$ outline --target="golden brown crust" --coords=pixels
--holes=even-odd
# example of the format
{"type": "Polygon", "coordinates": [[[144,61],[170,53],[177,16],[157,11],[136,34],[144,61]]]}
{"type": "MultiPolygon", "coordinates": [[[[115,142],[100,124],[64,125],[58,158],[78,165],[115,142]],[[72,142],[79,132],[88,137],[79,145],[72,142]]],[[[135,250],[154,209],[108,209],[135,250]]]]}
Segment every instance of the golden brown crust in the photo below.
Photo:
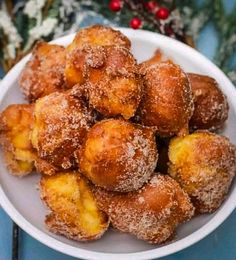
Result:
{"type": "Polygon", "coordinates": [[[28,174],[32,172],[34,168],[34,163],[36,156],[30,141],[30,137],[31,129],[33,121],[33,105],[23,104],[19,104],[17,105],[11,105],[6,108],[0,115],[0,145],[2,146],[4,158],[8,168],[10,172],[14,175],[19,176],[23,176],[28,174]]]}
{"type": "Polygon", "coordinates": [[[87,60],[89,60],[92,55],[89,55],[94,53],[92,48],[88,46],[83,47],[74,49],[67,53],[66,59],[65,76],[66,84],[69,89],[77,84],[81,85],[81,84],[85,83],[85,82],[87,78],[87,69],[88,65],[87,64],[87,60]]]}
{"type": "Polygon", "coordinates": [[[135,114],[141,98],[142,82],[138,74],[138,67],[136,61],[128,49],[118,46],[97,46],[93,47],[89,46],[83,46],[83,48],[74,50],[67,56],[68,58],[66,70],[67,83],[72,86],[78,82],[78,85],[85,84],[87,91],[89,102],[96,110],[105,116],[113,116],[122,115],[124,118],[128,119],[135,114]]]}
{"type": "Polygon", "coordinates": [[[154,127],[160,136],[184,135],[188,133],[188,124],[193,112],[193,103],[191,87],[188,80],[187,76],[178,65],[168,61],[167,62],[163,62],[150,66],[144,73],[144,91],[142,100],[140,106],[139,113],[140,121],[145,125],[154,127]]]}
{"type": "Polygon", "coordinates": [[[66,62],[65,77],[68,87],[72,87],[76,84],[82,84],[85,82],[87,73],[87,63],[91,63],[91,59],[95,59],[92,56],[94,55],[96,60],[96,56],[99,55],[99,47],[106,46],[114,45],[130,49],[131,45],[129,39],[120,32],[113,29],[112,28],[99,25],[95,25],[90,27],[80,30],[76,35],[73,41],[66,49],[67,55],[66,62]]]}
{"type": "Polygon", "coordinates": [[[35,167],[37,171],[37,172],[48,175],[52,175],[59,171],[60,169],[61,171],[60,167],[56,166],[52,163],[38,157],[35,161],[35,167]]]}
{"type": "Polygon", "coordinates": [[[80,161],[80,168],[83,174],[88,178],[96,185],[103,187],[109,190],[114,190],[124,192],[138,189],[149,179],[155,168],[158,156],[157,153],[154,132],[150,129],[146,128],[142,126],[134,125],[127,121],[115,119],[101,121],[95,124],[89,131],[81,153],[78,153],[78,157],[80,161]]]}
{"type": "Polygon", "coordinates": [[[141,93],[142,83],[138,75],[138,70],[136,61],[130,52],[125,48],[118,46],[108,46],[104,47],[100,47],[95,61],[91,62],[88,69],[88,83],[89,101],[92,106],[101,113],[106,116],[113,116],[122,115],[125,119],[129,119],[135,114],[141,98],[141,93]]]}
{"type": "Polygon", "coordinates": [[[33,51],[32,56],[21,73],[19,81],[20,87],[26,97],[30,102],[34,102],[39,98],[49,94],[56,91],[63,89],[64,83],[64,71],[66,62],[65,47],[53,44],[49,44],[45,42],[38,42],[33,51]]]}
{"type": "Polygon", "coordinates": [[[192,88],[194,100],[194,111],[190,121],[190,127],[194,129],[206,129],[214,131],[222,127],[225,121],[227,120],[229,107],[226,97],[220,89],[216,81],[212,78],[208,76],[200,75],[198,74],[188,73],[188,75],[192,88]]]}
{"type": "Polygon", "coordinates": [[[89,241],[99,239],[107,229],[109,225],[109,220],[105,213],[99,210],[94,199],[89,183],[77,172],[67,172],[65,173],[58,173],[53,176],[45,176],[41,178],[40,184],[41,198],[51,210],[50,214],[46,216],[45,222],[50,231],[56,234],[60,234],[66,236],[67,238],[79,241],[89,241]]]}
{"type": "Polygon", "coordinates": [[[171,140],[169,148],[169,157],[170,161],[169,168],[169,174],[179,182],[180,184],[190,196],[198,212],[203,213],[215,211],[222,203],[228,191],[236,170],[235,146],[231,145],[228,138],[211,133],[207,131],[200,131],[181,138],[175,138],[171,140]]]}
{"type": "Polygon", "coordinates": [[[80,98],[76,98],[69,92],[61,93],[55,92],[38,100],[35,105],[34,119],[34,123],[32,135],[32,144],[37,149],[40,160],[37,160],[36,166],[39,171],[46,174],[53,174],[56,170],[60,170],[74,168],[76,164],[74,156],[74,152],[80,148],[87,131],[94,121],[94,116],[90,108],[87,107],[84,101],[80,98]]]}
{"type": "Polygon", "coordinates": [[[112,225],[120,231],[130,233],[136,236],[140,239],[145,240],[151,243],[159,244],[164,242],[171,237],[177,225],[190,219],[193,215],[194,209],[187,195],[180,187],[177,182],[176,182],[168,176],[156,175],[141,189],[137,191],[128,193],[122,193],[107,191],[100,188],[94,188],[94,192],[96,200],[100,209],[107,213],[110,218],[112,225]]]}

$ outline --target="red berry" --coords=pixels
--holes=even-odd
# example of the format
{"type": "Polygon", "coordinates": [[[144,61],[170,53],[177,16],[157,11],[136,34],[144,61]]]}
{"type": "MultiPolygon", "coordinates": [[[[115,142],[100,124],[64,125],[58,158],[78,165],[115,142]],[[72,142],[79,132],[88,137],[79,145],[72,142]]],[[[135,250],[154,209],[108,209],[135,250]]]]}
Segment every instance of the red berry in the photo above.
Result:
{"type": "Polygon", "coordinates": [[[150,1],[145,4],[145,5],[148,10],[152,12],[153,11],[157,8],[157,3],[154,1],[150,1]]]}
{"type": "Polygon", "coordinates": [[[163,7],[159,8],[159,9],[156,13],[156,18],[165,20],[166,19],[169,17],[169,13],[170,13],[168,9],[164,7],[163,7]]]}
{"type": "Polygon", "coordinates": [[[139,29],[141,27],[142,23],[142,21],[137,17],[135,17],[131,19],[130,23],[130,27],[134,29],[139,29]]]}
{"type": "Polygon", "coordinates": [[[170,36],[174,34],[174,33],[173,29],[169,26],[168,25],[165,29],[166,34],[170,36]]]}
{"type": "Polygon", "coordinates": [[[111,0],[109,4],[109,7],[111,11],[116,12],[120,11],[122,6],[121,7],[121,3],[120,0],[111,0]]]}

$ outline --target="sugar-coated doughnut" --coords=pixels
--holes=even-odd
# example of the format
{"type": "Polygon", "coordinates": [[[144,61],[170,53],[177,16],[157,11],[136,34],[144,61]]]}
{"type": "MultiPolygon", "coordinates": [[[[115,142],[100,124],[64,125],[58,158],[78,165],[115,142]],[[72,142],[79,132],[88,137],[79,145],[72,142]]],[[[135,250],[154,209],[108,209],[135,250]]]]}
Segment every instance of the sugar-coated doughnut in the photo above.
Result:
{"type": "Polygon", "coordinates": [[[198,74],[188,73],[188,75],[192,88],[193,95],[194,99],[194,111],[190,121],[190,127],[193,129],[205,129],[209,130],[214,131],[222,127],[224,123],[228,117],[228,113],[229,107],[226,97],[220,89],[217,82],[212,78],[208,76],[200,75],[198,74]]]}
{"type": "Polygon", "coordinates": [[[83,145],[81,151],[78,155],[79,164],[81,172],[96,185],[111,190],[125,192],[138,189],[148,180],[155,169],[158,155],[157,154],[154,132],[152,130],[142,126],[136,125],[126,121],[118,119],[111,119],[98,122],[88,132],[86,140],[83,145]]]}
{"type": "Polygon", "coordinates": [[[45,42],[38,42],[33,50],[31,59],[30,59],[21,73],[20,77],[19,82],[20,87],[28,101],[33,102],[39,98],[49,94],[56,91],[63,89],[65,84],[64,77],[64,73],[66,62],[65,48],[62,46],[53,44],[49,44],[45,42]]]}
{"type": "Polygon", "coordinates": [[[76,165],[74,154],[74,152],[80,148],[87,131],[94,121],[93,111],[85,105],[84,100],[75,97],[69,92],[61,93],[55,92],[38,100],[35,104],[33,129],[31,138],[33,146],[37,150],[39,158],[36,162],[36,167],[38,171],[49,175],[54,173],[59,170],[74,168],[76,165]]]}
{"type": "Polygon", "coordinates": [[[179,66],[169,61],[164,61],[147,67],[144,72],[144,91],[139,110],[138,116],[141,123],[147,126],[151,126],[155,128],[157,132],[157,134],[163,137],[167,137],[175,135],[184,135],[188,133],[188,124],[193,112],[193,101],[191,87],[187,76],[179,66]]]}
{"type": "Polygon", "coordinates": [[[72,82],[68,84],[74,87],[79,86],[87,90],[86,94],[90,105],[103,115],[107,117],[117,116],[122,115],[126,120],[134,116],[138,107],[141,98],[142,82],[138,74],[138,67],[136,61],[128,49],[118,46],[98,46],[94,47],[88,46],[83,46],[85,47],[75,50],[73,53],[67,64],[69,69],[67,72],[66,78],[70,74],[68,80],[72,80],[72,82]]]}
{"type": "MultiPolygon", "coordinates": [[[[107,46],[114,45],[130,49],[131,44],[128,38],[119,31],[115,30],[111,28],[100,25],[95,25],[90,27],[82,29],[77,33],[73,41],[66,49],[67,56],[66,61],[65,78],[68,86],[71,87],[77,84],[81,84],[85,81],[86,75],[86,68],[85,64],[86,48],[90,48],[91,49],[95,48],[97,50],[97,54],[99,54],[99,47],[103,46],[107,46]]],[[[89,55],[87,60],[91,59],[91,55],[89,55]]]]}
{"type": "Polygon", "coordinates": [[[7,107],[0,115],[0,145],[2,146],[4,158],[7,166],[10,172],[14,175],[19,176],[23,176],[28,174],[32,172],[34,168],[34,162],[36,158],[36,153],[34,150],[30,141],[31,129],[33,121],[33,112],[34,106],[26,104],[15,104],[7,107]]]}
{"type": "Polygon", "coordinates": [[[105,213],[99,210],[90,187],[90,184],[77,172],[67,172],[63,173],[61,172],[49,177],[45,175],[41,178],[40,185],[41,199],[44,201],[51,211],[46,217],[45,222],[50,231],[56,234],[60,234],[66,236],[67,238],[79,241],[89,241],[99,239],[107,229],[109,225],[109,220],[105,213]]]}
{"type": "Polygon", "coordinates": [[[98,111],[102,114],[108,117],[122,115],[126,120],[134,116],[138,107],[141,98],[142,82],[139,76],[136,61],[131,53],[126,48],[118,46],[106,46],[104,47],[100,47],[96,55],[96,59],[90,61],[88,69],[88,81],[89,103],[98,111]]]}
{"type": "Polygon", "coordinates": [[[169,148],[169,174],[180,183],[180,184],[189,195],[191,197],[192,201],[198,212],[203,213],[215,211],[222,203],[228,191],[236,170],[236,166],[235,147],[230,142],[228,138],[205,131],[200,131],[184,137],[177,137],[171,140],[169,148]]]}
{"type": "Polygon", "coordinates": [[[106,213],[107,213],[113,226],[120,231],[130,233],[136,236],[140,239],[148,241],[150,243],[160,244],[171,238],[177,226],[182,223],[190,219],[194,213],[194,208],[188,196],[181,188],[178,183],[167,175],[155,175],[144,187],[137,191],[125,193],[114,192],[99,188],[94,188],[95,197],[99,208],[106,213]]]}

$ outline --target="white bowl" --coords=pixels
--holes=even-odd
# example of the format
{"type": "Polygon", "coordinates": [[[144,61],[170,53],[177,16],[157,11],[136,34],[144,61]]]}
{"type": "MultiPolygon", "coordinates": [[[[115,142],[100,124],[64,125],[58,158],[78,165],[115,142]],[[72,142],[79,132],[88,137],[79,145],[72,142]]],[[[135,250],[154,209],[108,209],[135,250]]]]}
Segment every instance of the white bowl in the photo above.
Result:
{"type": "MultiPolygon", "coordinates": [[[[195,243],[210,233],[215,229],[226,219],[236,206],[236,182],[234,182],[227,198],[219,210],[213,214],[197,216],[189,222],[179,227],[177,231],[177,237],[175,241],[161,246],[151,245],[145,242],[141,241],[130,235],[116,232],[111,230],[104,235],[100,240],[88,243],[81,243],[69,240],[61,236],[57,236],[49,232],[44,225],[44,218],[46,214],[46,209],[40,200],[37,185],[40,177],[37,173],[20,179],[19,178],[9,175],[0,156],[0,203],[5,210],[14,221],[24,230],[36,239],[48,246],[69,255],[86,259],[136,259],[150,259],[165,256],[181,250],[195,243]]],[[[140,30],[136,31],[129,29],[119,28],[123,33],[129,37],[132,43],[132,52],[138,61],[142,61],[152,56],[156,48],[161,48],[166,55],[174,59],[186,71],[209,75],[215,78],[218,82],[227,96],[230,104],[230,112],[224,134],[229,137],[233,143],[236,143],[235,126],[236,102],[236,91],[233,85],[220,69],[219,69],[210,61],[195,50],[182,43],[161,35],[154,33],[140,30]]],[[[29,55],[17,64],[5,77],[1,83],[0,104],[1,110],[11,103],[23,103],[24,101],[17,84],[18,75],[30,57],[29,55]]],[[[74,35],[70,35],[55,40],[54,43],[66,45],[72,41],[74,35]]]]}

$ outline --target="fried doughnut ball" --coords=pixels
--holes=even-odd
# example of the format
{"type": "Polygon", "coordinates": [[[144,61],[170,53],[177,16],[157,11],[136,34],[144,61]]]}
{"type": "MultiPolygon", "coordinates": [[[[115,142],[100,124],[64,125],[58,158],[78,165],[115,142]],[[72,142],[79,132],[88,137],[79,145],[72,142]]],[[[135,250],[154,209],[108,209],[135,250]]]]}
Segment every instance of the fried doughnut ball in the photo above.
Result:
{"type": "Polygon", "coordinates": [[[88,87],[89,97],[89,101],[92,106],[102,114],[106,116],[113,116],[122,115],[125,119],[129,119],[135,114],[141,98],[141,89],[142,85],[139,77],[137,73],[137,66],[136,61],[130,52],[126,49],[122,47],[110,46],[105,47],[101,47],[100,53],[99,62],[90,65],[89,72],[88,87]]]}
{"type": "Polygon", "coordinates": [[[80,168],[83,174],[95,184],[109,190],[125,192],[139,189],[149,179],[155,168],[158,156],[156,147],[155,138],[153,131],[142,126],[136,125],[126,121],[117,119],[110,119],[98,122],[89,130],[86,140],[81,151],[78,155],[80,168]]]}
{"type": "Polygon", "coordinates": [[[56,234],[60,234],[66,236],[67,238],[79,241],[89,241],[99,239],[107,229],[109,225],[108,217],[101,211],[98,208],[89,184],[78,172],[67,172],[65,173],[58,173],[52,176],[42,176],[40,184],[41,198],[51,210],[50,214],[46,216],[45,222],[50,231],[56,234]]]}
{"type": "Polygon", "coordinates": [[[66,48],[67,54],[67,59],[65,72],[65,76],[67,85],[71,87],[76,84],[80,84],[84,83],[86,72],[86,67],[84,67],[84,54],[85,50],[83,50],[85,46],[88,47],[106,46],[115,45],[123,47],[130,49],[131,43],[129,39],[119,31],[115,30],[111,28],[100,25],[96,25],[80,30],[76,35],[72,43],[66,48]]]}
{"type": "Polygon", "coordinates": [[[4,158],[8,168],[10,172],[14,175],[19,176],[23,176],[28,174],[32,172],[34,168],[34,160],[36,159],[36,155],[31,144],[30,139],[31,128],[33,121],[33,105],[23,104],[15,104],[7,107],[0,115],[0,145],[2,146],[4,158]]]}
{"type": "Polygon", "coordinates": [[[100,47],[98,61],[90,65],[89,70],[88,84],[89,100],[90,104],[103,115],[108,116],[113,116],[122,115],[125,119],[129,119],[135,114],[141,98],[141,92],[142,84],[138,74],[136,61],[130,52],[126,48],[115,46],[107,46],[105,47],[100,47]]]}
{"type": "Polygon", "coordinates": [[[180,136],[188,133],[188,124],[193,112],[193,103],[191,87],[189,83],[187,75],[182,70],[179,66],[169,61],[164,61],[151,66],[145,70],[144,77],[144,91],[138,114],[142,124],[149,126],[153,126],[156,130],[158,135],[165,137],[176,135],[180,136]]]}
{"type": "Polygon", "coordinates": [[[178,181],[191,198],[194,205],[199,213],[203,213],[212,212],[219,208],[225,197],[228,191],[233,178],[235,174],[236,167],[235,148],[230,143],[228,138],[205,131],[199,131],[187,136],[175,138],[171,140],[169,148],[169,157],[170,161],[169,168],[169,174],[178,181]]]}
{"type": "Polygon", "coordinates": [[[190,127],[194,129],[206,129],[214,131],[222,127],[224,123],[228,117],[228,113],[229,107],[226,97],[220,89],[218,83],[212,78],[207,76],[190,73],[188,75],[192,88],[194,100],[194,110],[193,115],[190,121],[190,127]]]}
{"type": "Polygon", "coordinates": [[[53,44],[49,44],[45,42],[39,42],[35,47],[32,54],[32,58],[30,59],[21,73],[19,83],[21,89],[28,100],[28,101],[33,102],[39,98],[47,95],[58,90],[62,89],[64,85],[64,73],[66,61],[65,48],[61,46],[53,44]]]}
{"type": "Polygon", "coordinates": [[[183,191],[177,182],[168,176],[157,175],[152,177],[149,183],[144,186],[140,190],[128,193],[122,193],[107,191],[100,188],[94,190],[95,197],[99,208],[106,213],[107,213],[111,221],[112,225],[120,231],[130,233],[136,236],[140,239],[148,241],[150,243],[160,244],[171,238],[177,226],[182,223],[190,219],[194,213],[194,209],[187,194],[183,191]]]}
{"type": "Polygon", "coordinates": [[[37,170],[43,173],[51,175],[52,174],[59,170],[72,168],[76,166],[74,155],[74,151],[80,149],[82,143],[87,131],[94,121],[94,116],[91,110],[86,105],[82,99],[75,98],[70,92],[61,93],[56,92],[37,100],[35,104],[34,121],[31,141],[33,145],[38,151],[39,158],[36,162],[36,166],[37,170]]]}
{"type": "MultiPolygon", "coordinates": [[[[138,69],[136,61],[130,52],[125,48],[117,46],[100,46],[96,47],[85,47],[82,49],[77,50],[76,54],[70,59],[80,72],[80,77],[78,72],[76,78],[82,83],[86,84],[82,86],[86,89],[89,102],[96,110],[105,116],[109,117],[113,116],[122,115],[126,120],[134,116],[141,98],[141,93],[142,83],[138,74],[138,69]]],[[[77,86],[82,84],[77,84],[77,86]]]]}

